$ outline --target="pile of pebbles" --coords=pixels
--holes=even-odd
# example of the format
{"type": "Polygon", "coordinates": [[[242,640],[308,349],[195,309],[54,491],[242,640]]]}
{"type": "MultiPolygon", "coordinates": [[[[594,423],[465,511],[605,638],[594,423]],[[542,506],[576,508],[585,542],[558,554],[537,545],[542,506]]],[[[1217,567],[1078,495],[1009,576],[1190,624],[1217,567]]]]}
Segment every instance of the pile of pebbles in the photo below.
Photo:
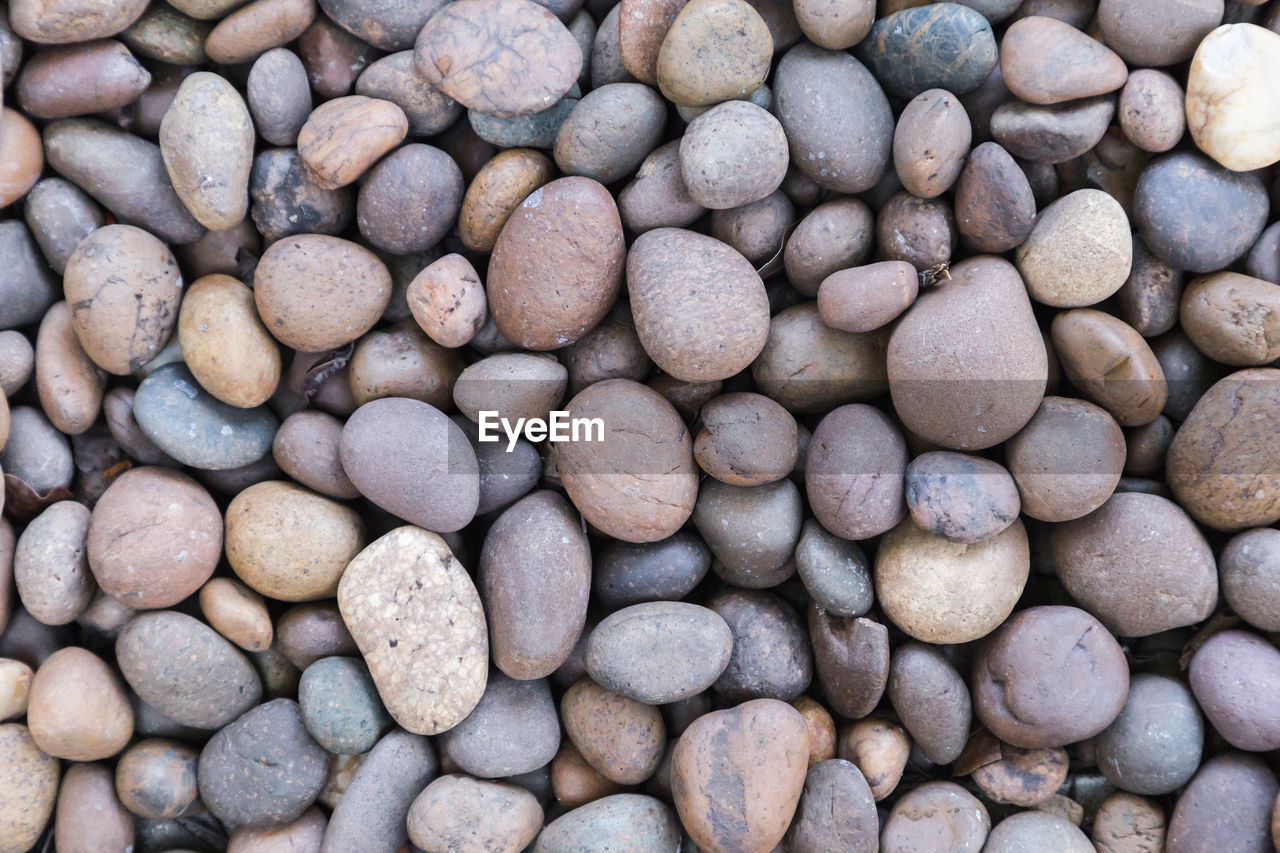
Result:
{"type": "Polygon", "coordinates": [[[0,15],[0,504],[0,853],[214,853],[674,853],[1275,853],[1280,834],[1280,248],[1280,0],[878,0],[8,0],[0,15]],[[560,442],[535,426],[557,416],[585,431],[560,442]]]}

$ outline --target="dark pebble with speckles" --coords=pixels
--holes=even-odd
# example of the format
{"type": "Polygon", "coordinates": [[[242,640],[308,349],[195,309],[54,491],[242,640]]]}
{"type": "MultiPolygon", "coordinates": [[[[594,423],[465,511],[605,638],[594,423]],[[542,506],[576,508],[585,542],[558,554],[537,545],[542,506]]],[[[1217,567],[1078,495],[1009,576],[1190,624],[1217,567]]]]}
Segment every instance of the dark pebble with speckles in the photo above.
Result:
{"type": "Polygon", "coordinates": [[[809,595],[826,610],[840,616],[861,616],[868,612],[874,603],[874,589],[867,557],[856,543],[834,536],[815,520],[811,519],[805,522],[795,553],[797,571],[809,595]]]}
{"type": "Polygon", "coordinates": [[[250,177],[251,218],[267,244],[291,235],[303,233],[338,234],[350,224],[355,208],[355,192],[353,186],[330,190],[319,187],[306,177],[297,150],[292,148],[264,150],[254,161],[250,177]]]}
{"type": "Polygon", "coordinates": [[[1141,237],[1155,256],[1175,268],[1200,273],[1224,269],[1243,255],[1259,236],[1268,219],[1269,203],[1267,193],[1259,177],[1253,173],[1231,172],[1197,153],[1181,152],[1153,161],[1140,176],[1134,195],[1134,217],[1141,237]]]}
{"type": "Polygon", "coordinates": [[[295,820],[314,802],[326,782],[329,756],[307,733],[297,703],[289,699],[276,699],[254,708],[214,735],[201,752],[198,768],[199,789],[202,802],[228,827],[265,827],[295,820]]]}
{"type": "Polygon", "coordinates": [[[857,50],[857,55],[872,71],[887,91],[908,100],[929,89],[940,88],[959,95],[976,89],[996,65],[998,58],[997,45],[990,23],[975,9],[953,3],[939,3],[903,10],[879,19],[857,50]]]}
{"type": "Polygon", "coordinates": [[[298,689],[298,698],[305,725],[312,737],[330,752],[349,755],[367,753],[392,722],[378,695],[367,666],[359,658],[327,657],[312,663],[302,674],[298,689]]]}
{"type": "Polygon", "coordinates": [[[679,600],[692,591],[705,576],[711,565],[711,553],[701,539],[693,532],[681,531],[666,539],[651,543],[635,544],[613,541],[605,548],[594,568],[594,595],[603,606],[612,610],[647,601],[679,600]]]}
{"type": "Polygon", "coordinates": [[[259,460],[270,451],[279,421],[266,406],[249,409],[238,408],[219,401],[202,388],[185,365],[174,363],[159,368],[141,383],[135,396],[134,416],[143,433],[159,448],[183,464],[199,469],[223,470],[241,467],[259,460]]]}

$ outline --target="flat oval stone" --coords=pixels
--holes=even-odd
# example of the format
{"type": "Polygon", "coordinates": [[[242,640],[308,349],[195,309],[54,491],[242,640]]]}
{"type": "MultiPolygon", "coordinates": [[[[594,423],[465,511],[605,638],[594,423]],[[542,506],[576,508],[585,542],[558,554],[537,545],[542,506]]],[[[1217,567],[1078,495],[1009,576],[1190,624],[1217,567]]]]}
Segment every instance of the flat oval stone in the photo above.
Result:
{"type": "Polygon", "coordinates": [[[820,185],[844,194],[870,189],[882,178],[890,162],[894,127],[893,115],[879,82],[863,64],[845,52],[828,50],[803,42],[790,49],[777,65],[773,82],[773,112],[785,130],[794,167],[820,185]]]}
{"type": "Polygon", "coordinates": [[[556,350],[576,341],[603,319],[620,293],[626,249],[621,222],[614,200],[606,188],[592,179],[574,176],[550,182],[529,194],[507,219],[493,247],[487,275],[487,293],[491,315],[502,335],[526,349],[556,350]]]}
{"type": "Polygon", "coordinates": [[[1250,751],[1265,752],[1280,747],[1280,651],[1257,635],[1247,631],[1231,630],[1215,634],[1196,651],[1188,671],[1191,688],[1199,705],[1216,731],[1233,747],[1250,751]]]}
{"type": "Polygon", "coordinates": [[[745,0],[691,0],[677,15],[665,35],[658,53],[656,68],[657,81],[664,96],[680,106],[704,106],[746,96],[766,81],[774,47],[768,27],[756,9],[745,0]]]}
{"type": "Polygon", "coordinates": [[[1242,172],[1265,167],[1280,160],[1280,128],[1270,119],[1280,112],[1280,88],[1276,84],[1277,72],[1280,68],[1280,34],[1248,23],[1222,25],[1205,37],[1195,52],[1187,79],[1186,108],[1187,124],[1198,147],[1226,168],[1242,172]]]}
{"type": "Polygon", "coordinates": [[[480,598],[468,574],[441,538],[422,529],[408,526],[395,529],[372,543],[350,562],[338,587],[338,604],[344,621],[361,652],[387,711],[403,728],[418,734],[436,734],[452,728],[474,709],[485,689],[489,651],[487,630],[480,598]]]}
{"type": "Polygon", "coordinates": [[[559,493],[545,490],[526,496],[501,514],[486,534],[480,558],[479,582],[491,629],[490,634],[494,662],[506,675],[522,679],[545,678],[567,660],[584,627],[591,584],[591,549],[579,515],[559,493]]]}
{"type": "Polygon", "coordinates": [[[663,704],[696,695],[712,685],[729,664],[734,636],[723,618],[708,608],[675,600],[637,604],[615,612],[599,623],[588,640],[586,658],[587,671],[595,681],[612,691],[649,704],[663,704]]]}
{"type": "Polygon", "coordinates": [[[998,534],[1018,518],[1020,502],[1016,484],[1009,471],[998,463],[979,457],[944,451],[921,453],[906,468],[905,499],[912,519],[921,529],[957,543],[974,544],[998,534]]]}
{"type": "Polygon", "coordinates": [[[514,785],[478,780],[462,774],[448,774],[440,777],[427,785],[412,803],[407,817],[409,839],[423,850],[470,850],[472,844],[479,850],[523,850],[538,834],[543,822],[543,809],[533,794],[514,785]]]}
{"type": "Polygon", "coordinates": [[[481,778],[507,777],[533,771],[549,763],[559,749],[561,738],[560,727],[549,685],[545,679],[522,681],[514,680],[495,670],[490,675],[483,697],[470,715],[442,735],[438,742],[445,756],[465,772],[481,778]]]}
{"type": "Polygon", "coordinates": [[[143,433],[159,448],[184,464],[204,470],[225,470],[241,467],[257,461],[269,452],[279,423],[272,411],[264,406],[248,409],[238,408],[219,401],[201,387],[184,364],[173,363],[155,370],[139,385],[134,402],[134,415],[143,433]]]}
{"type": "Polygon", "coordinates": [[[374,400],[358,408],[345,423],[338,449],[343,469],[359,492],[381,508],[423,528],[441,532],[457,531],[472,521],[479,503],[479,468],[474,451],[462,430],[432,405],[408,398],[388,397],[374,400]]]}
{"type": "Polygon", "coordinates": [[[572,34],[550,11],[527,0],[462,0],[447,4],[428,20],[417,37],[414,61],[429,83],[466,107],[494,116],[528,115],[547,108],[564,96],[579,76],[584,61],[582,51],[572,34]]]}
{"type": "Polygon", "coordinates": [[[1005,84],[1015,96],[1031,103],[1046,105],[1104,94],[1122,88],[1129,73],[1123,60],[1112,50],[1069,24],[1054,18],[1034,15],[1014,22],[1005,33],[1000,46],[1000,63],[1005,84]]]}
{"type": "Polygon", "coordinates": [[[700,849],[719,851],[769,851],[782,840],[803,791],[809,748],[806,724],[799,711],[776,699],[757,699],[727,710],[712,712],[696,719],[682,734],[672,755],[671,781],[673,798],[683,824],[700,849]]]}
{"type": "Polygon", "coordinates": [[[247,211],[249,174],[253,159],[254,127],[248,108],[238,92],[224,77],[208,72],[197,72],[185,78],[160,124],[159,137],[161,153],[172,184],[179,197],[195,219],[208,228],[217,231],[232,228],[243,220],[247,211]]]}
{"type": "Polygon", "coordinates": [[[971,698],[963,677],[936,646],[910,641],[898,648],[892,657],[887,688],[890,701],[907,729],[928,758],[936,764],[949,764],[960,756],[968,740],[972,716],[971,698]]]}
{"type": "Polygon", "coordinates": [[[652,797],[627,793],[605,797],[568,812],[546,825],[532,849],[534,853],[561,853],[565,851],[605,850],[625,840],[628,849],[640,851],[671,851],[681,847],[680,824],[667,805],[652,797]]]}
{"type": "Polygon", "coordinates": [[[809,519],[804,524],[794,555],[798,574],[813,600],[829,612],[842,616],[861,616],[868,612],[874,603],[874,589],[867,557],[856,543],[829,533],[817,520],[809,519]]]}
{"type": "Polygon", "coordinates": [[[878,19],[866,39],[858,45],[857,53],[888,90],[899,97],[910,99],[929,89],[945,89],[957,95],[969,92],[978,87],[997,63],[997,45],[989,21],[973,8],[953,3],[935,3],[927,6],[905,9],[878,19]]]}
{"type": "Polygon", "coordinates": [[[122,674],[138,696],[177,723],[197,728],[214,729],[224,726],[256,704],[262,693],[261,681],[249,659],[211,628],[193,617],[172,610],[138,614],[127,624],[116,639],[115,652],[122,674]]]}
{"type": "Polygon", "coordinates": [[[1170,817],[1164,850],[1168,853],[1200,853],[1213,850],[1231,851],[1235,853],[1268,853],[1272,848],[1270,830],[1276,797],[1280,789],[1275,776],[1261,756],[1229,753],[1216,756],[1205,763],[1180,795],[1170,817]]]}
{"type": "Polygon", "coordinates": [[[215,734],[201,752],[198,768],[200,799],[223,823],[233,826],[267,826],[294,821],[315,801],[326,781],[329,755],[307,734],[297,703],[289,699],[276,699],[253,709],[215,734]]]}
{"type": "Polygon", "coordinates": [[[1183,151],[1154,160],[1142,173],[1134,191],[1133,216],[1139,234],[1154,255],[1174,268],[1200,273],[1213,272],[1227,267],[1246,253],[1266,225],[1269,209],[1267,192],[1257,175],[1230,171],[1196,153],[1183,151]]]}
{"type": "Polygon", "coordinates": [[[1116,104],[1114,96],[1100,96],[1056,105],[1046,106],[1031,104],[1011,98],[996,108],[991,117],[990,130],[995,140],[1016,156],[1038,163],[1058,164],[1084,154],[1100,142],[1114,115],[1116,104]]]}
{"type": "Polygon", "coordinates": [[[613,541],[606,546],[593,567],[593,593],[602,605],[611,610],[647,601],[680,600],[697,586],[710,568],[711,552],[698,536],[691,532],[681,531],[666,539],[651,543],[637,544],[613,541]]]}

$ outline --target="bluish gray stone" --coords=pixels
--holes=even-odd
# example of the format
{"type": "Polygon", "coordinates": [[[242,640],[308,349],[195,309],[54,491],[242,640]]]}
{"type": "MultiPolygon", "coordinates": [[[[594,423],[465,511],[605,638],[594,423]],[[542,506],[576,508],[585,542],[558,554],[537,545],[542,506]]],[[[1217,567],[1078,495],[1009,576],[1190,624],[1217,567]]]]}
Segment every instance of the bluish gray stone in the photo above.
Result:
{"type": "Polygon", "coordinates": [[[13,329],[38,323],[48,308],[62,295],[57,278],[46,262],[26,225],[18,220],[0,221],[0,329],[13,329]]]}
{"type": "Polygon", "coordinates": [[[327,657],[312,663],[302,674],[298,689],[298,699],[307,730],[327,751],[339,754],[361,754],[371,749],[392,722],[378,695],[367,666],[360,659],[344,657],[327,657]]]}
{"type": "Polygon", "coordinates": [[[183,464],[199,469],[222,470],[241,467],[256,461],[269,452],[279,422],[270,410],[262,406],[250,409],[238,408],[219,401],[202,388],[185,365],[176,363],[164,366],[147,377],[140,385],[135,396],[134,416],[143,433],[159,448],[183,464]]]}
{"type": "Polygon", "coordinates": [[[468,117],[473,130],[483,139],[501,148],[526,147],[544,149],[553,149],[560,127],[580,100],[576,84],[568,95],[546,109],[530,115],[507,118],[485,115],[473,109],[468,111],[468,117]]]}
{"type": "Polygon", "coordinates": [[[815,520],[811,519],[805,522],[795,553],[798,574],[811,597],[826,610],[841,616],[854,617],[866,615],[874,602],[874,589],[867,558],[856,543],[834,536],[815,520]]]}
{"type": "Polygon", "coordinates": [[[999,60],[996,41],[989,21],[974,9],[954,3],[938,3],[903,10],[879,19],[855,51],[888,92],[910,100],[927,89],[941,88],[958,95],[977,89],[999,60]]]}

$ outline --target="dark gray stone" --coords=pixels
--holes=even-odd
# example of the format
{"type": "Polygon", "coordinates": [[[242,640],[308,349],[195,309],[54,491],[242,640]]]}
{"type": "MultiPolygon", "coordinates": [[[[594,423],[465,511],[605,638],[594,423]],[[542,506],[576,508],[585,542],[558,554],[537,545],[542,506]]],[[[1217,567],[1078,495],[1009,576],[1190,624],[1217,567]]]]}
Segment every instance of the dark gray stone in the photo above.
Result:
{"type": "Polygon", "coordinates": [[[810,596],[826,610],[842,616],[861,616],[868,612],[874,602],[874,588],[867,557],[856,543],[833,535],[814,519],[805,521],[795,553],[795,559],[799,576],[810,596]]]}
{"type": "Polygon", "coordinates": [[[594,568],[593,575],[594,595],[603,606],[612,610],[647,601],[679,600],[692,591],[705,576],[711,566],[711,552],[697,535],[688,531],[681,531],[666,539],[651,543],[636,544],[614,541],[605,548],[594,568]]]}
{"type": "Polygon", "coordinates": [[[877,20],[866,39],[859,44],[857,52],[887,91],[908,100],[929,89],[942,88],[957,94],[966,93],[978,87],[998,61],[996,41],[988,20],[974,9],[954,3],[936,3],[900,11],[877,20]]]}
{"type": "Polygon", "coordinates": [[[547,680],[516,681],[496,669],[492,669],[484,693],[475,709],[460,724],[438,736],[442,750],[464,771],[480,778],[496,778],[527,773],[550,762],[560,746],[560,728],[555,704],[547,680]]]}

